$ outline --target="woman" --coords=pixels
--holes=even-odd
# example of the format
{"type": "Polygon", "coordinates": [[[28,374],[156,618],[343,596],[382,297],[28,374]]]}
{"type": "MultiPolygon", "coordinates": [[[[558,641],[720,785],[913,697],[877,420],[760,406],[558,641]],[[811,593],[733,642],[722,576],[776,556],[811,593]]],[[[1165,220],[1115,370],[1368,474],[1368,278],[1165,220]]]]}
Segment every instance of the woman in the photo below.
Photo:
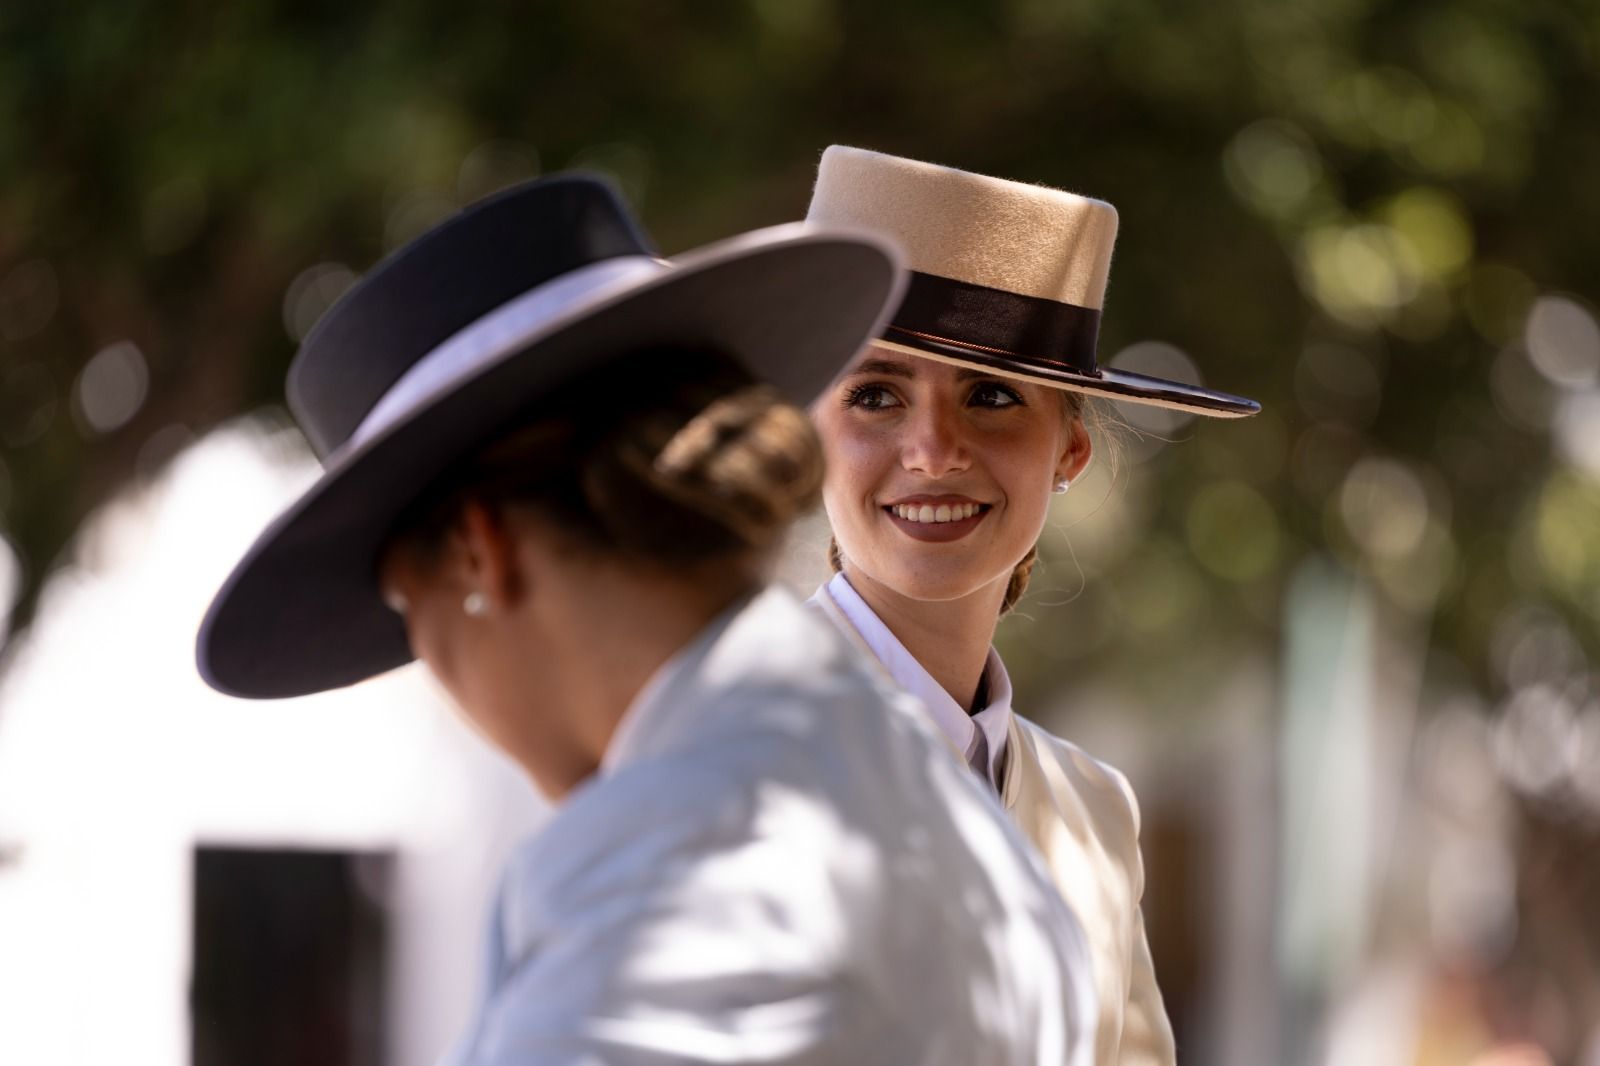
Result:
{"type": "Polygon", "coordinates": [[[1094,1015],[1081,932],[1010,826],[916,711],[875,680],[832,630],[763,579],[774,545],[821,484],[821,449],[802,409],[871,333],[898,285],[892,253],[875,238],[793,226],[746,235],[669,263],[656,258],[610,187],[589,177],[551,177],[467,209],[379,266],[319,323],[290,370],[290,403],[326,467],[323,477],[260,537],[217,596],[199,637],[200,671],[219,690],[257,698],[327,690],[420,657],[470,721],[560,805],[550,825],[510,861],[491,923],[485,996],[454,1061],[478,1064],[729,1062],[1087,1063],[1094,1015]]]}
{"type": "Polygon", "coordinates": [[[811,601],[925,704],[934,722],[987,781],[1040,852],[1089,935],[1100,1005],[1096,1058],[1099,1063],[1172,1063],[1173,1039],[1152,968],[1140,908],[1143,885],[1136,799],[1123,775],[1011,711],[1011,684],[991,642],[999,617],[1014,605],[1027,583],[1052,491],[1064,491],[1089,462],[1093,444],[1083,422],[1083,396],[1090,393],[1227,417],[1254,413],[1255,403],[1204,389],[1096,367],[1094,345],[1117,220],[1111,205],[1070,194],[835,145],[823,154],[810,220],[878,229],[903,243],[913,272],[907,295],[884,333],[812,408],[828,460],[823,500],[834,532],[834,577],[811,601]]]}

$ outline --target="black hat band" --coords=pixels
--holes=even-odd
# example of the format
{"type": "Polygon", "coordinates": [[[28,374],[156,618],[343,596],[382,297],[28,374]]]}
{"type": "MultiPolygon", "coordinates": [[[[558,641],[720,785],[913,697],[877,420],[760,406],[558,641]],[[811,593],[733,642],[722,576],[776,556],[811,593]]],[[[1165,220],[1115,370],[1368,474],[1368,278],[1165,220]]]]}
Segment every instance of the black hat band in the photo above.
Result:
{"type": "Polygon", "coordinates": [[[912,271],[906,296],[887,330],[940,344],[1024,360],[1047,368],[1098,377],[1095,353],[1101,314],[1099,310],[993,288],[936,275],[912,271]]]}

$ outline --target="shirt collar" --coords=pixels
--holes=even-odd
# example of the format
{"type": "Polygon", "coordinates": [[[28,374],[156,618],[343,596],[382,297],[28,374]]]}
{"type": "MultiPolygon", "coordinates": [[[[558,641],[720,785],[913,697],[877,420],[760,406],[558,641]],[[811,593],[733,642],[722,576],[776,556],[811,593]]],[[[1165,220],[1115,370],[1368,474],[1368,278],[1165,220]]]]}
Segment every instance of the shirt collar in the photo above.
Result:
{"type": "Polygon", "coordinates": [[[984,670],[988,683],[988,704],[975,715],[969,715],[924,668],[888,628],[840,572],[817,592],[831,599],[896,683],[925,706],[940,731],[962,752],[971,752],[977,728],[982,728],[989,748],[988,777],[996,783],[1005,752],[1012,713],[1012,686],[1003,662],[991,645],[984,670]]]}

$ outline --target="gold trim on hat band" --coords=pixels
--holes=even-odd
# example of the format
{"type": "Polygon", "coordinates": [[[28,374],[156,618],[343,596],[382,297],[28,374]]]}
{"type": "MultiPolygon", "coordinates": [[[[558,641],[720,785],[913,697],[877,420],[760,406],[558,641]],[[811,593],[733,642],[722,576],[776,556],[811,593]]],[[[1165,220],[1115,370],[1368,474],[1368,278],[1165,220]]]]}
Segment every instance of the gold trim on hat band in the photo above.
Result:
{"type": "Polygon", "coordinates": [[[1044,363],[1065,367],[1077,373],[1084,373],[1076,368],[1056,360],[1028,355],[997,347],[991,347],[929,333],[919,332],[891,324],[885,330],[912,336],[922,340],[959,348],[1001,356],[1023,361],[1044,363]]]}
{"type": "Polygon", "coordinates": [[[916,342],[897,340],[885,334],[876,343],[889,349],[955,366],[975,368],[1015,380],[1076,391],[1120,401],[1168,408],[1216,418],[1238,418],[1257,414],[1261,407],[1254,401],[1198,386],[1117,370],[1097,370],[1092,376],[1036,359],[1017,359],[1007,355],[979,352],[965,347],[917,337],[916,342]]]}

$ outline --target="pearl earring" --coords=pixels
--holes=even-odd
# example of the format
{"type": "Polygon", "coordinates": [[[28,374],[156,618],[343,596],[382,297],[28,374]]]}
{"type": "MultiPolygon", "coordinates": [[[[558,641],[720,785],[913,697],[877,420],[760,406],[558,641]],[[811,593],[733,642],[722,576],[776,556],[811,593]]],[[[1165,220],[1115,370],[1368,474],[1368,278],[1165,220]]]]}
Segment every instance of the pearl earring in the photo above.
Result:
{"type": "Polygon", "coordinates": [[[470,617],[479,618],[484,617],[488,614],[489,604],[487,596],[482,591],[473,591],[464,598],[462,607],[465,614],[470,617]]]}
{"type": "Polygon", "coordinates": [[[1065,494],[1068,490],[1070,486],[1070,479],[1066,477],[1062,477],[1058,479],[1053,488],[1053,492],[1058,495],[1065,494]]]}
{"type": "Polygon", "coordinates": [[[396,614],[403,616],[407,613],[409,605],[407,598],[397,590],[391,589],[385,589],[382,593],[382,599],[385,605],[396,614]]]}

